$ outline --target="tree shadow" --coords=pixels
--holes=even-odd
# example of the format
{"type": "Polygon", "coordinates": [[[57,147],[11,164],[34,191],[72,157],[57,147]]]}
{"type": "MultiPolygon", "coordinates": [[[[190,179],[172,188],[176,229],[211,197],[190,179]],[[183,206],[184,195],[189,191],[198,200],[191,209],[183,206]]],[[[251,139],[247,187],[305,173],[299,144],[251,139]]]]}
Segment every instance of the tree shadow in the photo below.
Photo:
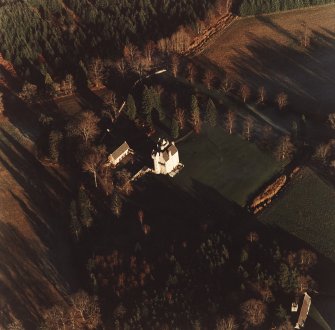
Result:
{"type": "Polygon", "coordinates": [[[67,222],[67,214],[65,206],[71,194],[68,179],[62,174],[54,170],[48,170],[38,162],[31,150],[25,144],[25,140],[18,140],[13,128],[9,124],[0,128],[0,155],[2,192],[1,196],[0,231],[1,235],[0,244],[1,265],[0,278],[1,295],[4,300],[3,305],[5,306],[0,324],[5,327],[1,322],[6,322],[14,316],[22,321],[26,329],[35,329],[44,310],[64,297],[76,287],[72,256],[70,249],[70,240],[67,222]]]}

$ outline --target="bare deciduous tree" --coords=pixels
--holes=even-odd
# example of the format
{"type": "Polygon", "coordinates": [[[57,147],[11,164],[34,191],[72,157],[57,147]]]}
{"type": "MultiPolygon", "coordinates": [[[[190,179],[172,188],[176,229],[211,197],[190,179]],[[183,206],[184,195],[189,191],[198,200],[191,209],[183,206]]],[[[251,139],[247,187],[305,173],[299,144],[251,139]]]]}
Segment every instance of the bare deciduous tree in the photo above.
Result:
{"type": "Polygon", "coordinates": [[[249,141],[250,141],[253,127],[254,125],[254,121],[252,117],[251,116],[247,116],[244,122],[243,129],[243,136],[249,141]]]}
{"type": "Polygon", "coordinates": [[[132,176],[131,173],[124,169],[120,171],[119,170],[116,174],[117,182],[117,188],[122,192],[127,195],[130,195],[133,190],[132,184],[131,181],[132,176]]]}
{"type": "Polygon", "coordinates": [[[124,57],[128,63],[132,66],[132,64],[136,61],[139,56],[140,53],[137,47],[131,43],[127,43],[129,44],[125,45],[123,52],[124,57]]]}
{"type": "Polygon", "coordinates": [[[105,109],[103,112],[103,115],[109,118],[112,122],[116,121],[119,115],[118,109],[119,111],[116,95],[113,91],[109,91],[109,92],[105,94],[103,98],[105,109]]]}
{"type": "Polygon", "coordinates": [[[117,60],[116,66],[118,70],[122,76],[123,78],[126,75],[127,71],[127,65],[124,59],[122,57],[118,62],[117,60]]]}
{"type": "Polygon", "coordinates": [[[14,320],[14,321],[10,323],[7,327],[7,330],[24,330],[24,328],[22,322],[18,320],[14,320]]]}
{"type": "Polygon", "coordinates": [[[215,330],[234,330],[238,329],[238,325],[234,316],[230,315],[229,317],[223,318],[218,321],[217,321],[216,325],[215,330]]]}
{"type": "Polygon", "coordinates": [[[303,269],[305,271],[309,269],[314,266],[317,262],[317,255],[313,252],[309,250],[305,249],[300,249],[302,250],[299,250],[297,255],[298,257],[298,262],[299,264],[303,269]]]}
{"type": "Polygon", "coordinates": [[[223,81],[222,81],[220,89],[226,94],[227,94],[233,90],[234,86],[234,80],[228,75],[226,75],[223,81]]]}
{"type": "Polygon", "coordinates": [[[97,172],[101,163],[101,156],[99,151],[95,149],[92,149],[89,154],[85,157],[83,164],[83,170],[92,174],[94,178],[95,186],[96,188],[97,186],[97,172]]]}
{"type": "Polygon", "coordinates": [[[226,128],[230,135],[231,133],[232,135],[234,128],[236,116],[234,111],[230,110],[229,110],[226,116],[226,118],[225,122],[226,128]]]}
{"type": "Polygon", "coordinates": [[[244,83],[245,84],[242,84],[240,88],[240,93],[243,101],[245,104],[250,97],[251,93],[251,91],[248,85],[244,83]]]}
{"type": "Polygon", "coordinates": [[[153,61],[153,55],[155,51],[156,47],[156,45],[153,41],[149,41],[145,46],[144,51],[144,55],[147,62],[149,66],[152,65],[153,61]]]}
{"type": "Polygon", "coordinates": [[[37,86],[26,82],[23,86],[21,92],[19,93],[19,97],[25,102],[29,105],[35,102],[36,101],[37,93],[37,86]]]}
{"type": "Polygon", "coordinates": [[[264,323],[266,316],[267,312],[267,308],[265,303],[260,300],[254,299],[250,299],[246,301],[241,305],[241,311],[245,326],[250,327],[258,327],[264,323]]]}
{"type": "Polygon", "coordinates": [[[177,77],[179,69],[180,61],[179,56],[176,54],[172,54],[171,59],[171,70],[174,77],[177,77]]]}
{"type": "Polygon", "coordinates": [[[301,25],[303,29],[301,35],[301,44],[304,48],[308,48],[310,46],[311,42],[311,31],[309,27],[306,22],[303,22],[301,25]]]}
{"type": "Polygon", "coordinates": [[[67,329],[67,328],[69,324],[69,319],[66,307],[64,306],[63,306],[56,305],[49,309],[45,312],[43,317],[45,322],[44,323],[45,327],[49,330],[52,330],[67,329]]]}
{"type": "Polygon", "coordinates": [[[187,71],[189,81],[193,84],[195,80],[197,73],[197,71],[195,65],[191,62],[190,61],[187,65],[187,69],[188,73],[187,71]]]}
{"type": "Polygon", "coordinates": [[[99,118],[92,112],[84,111],[86,112],[81,112],[73,121],[68,124],[67,129],[69,135],[79,136],[82,138],[86,145],[87,145],[89,141],[96,137],[99,133],[98,122],[99,122],[99,118]]]}
{"type": "Polygon", "coordinates": [[[89,67],[89,78],[91,83],[94,88],[101,88],[103,85],[104,70],[104,66],[103,62],[100,58],[97,58],[93,59],[89,67]]]}
{"type": "Polygon", "coordinates": [[[318,160],[324,163],[326,163],[331,153],[331,147],[330,143],[324,143],[317,146],[314,154],[313,157],[318,160]]]}
{"type": "Polygon", "coordinates": [[[276,98],[276,103],[278,104],[279,110],[283,110],[288,104],[288,95],[284,92],[282,92],[278,94],[276,98]]]}
{"type": "Polygon", "coordinates": [[[208,89],[211,89],[212,87],[213,80],[215,76],[213,72],[210,70],[206,70],[205,74],[204,75],[203,81],[205,85],[208,89]]]}
{"type": "Polygon", "coordinates": [[[80,317],[81,323],[85,325],[89,329],[96,329],[101,322],[100,308],[97,301],[97,298],[89,296],[85,291],[80,291],[70,297],[71,305],[73,309],[80,317]]]}
{"type": "Polygon", "coordinates": [[[252,242],[257,242],[259,240],[259,236],[257,232],[253,231],[251,233],[250,231],[246,238],[249,242],[254,243],[252,242]]]}
{"type": "Polygon", "coordinates": [[[281,138],[278,146],[276,150],[275,149],[275,154],[278,160],[283,160],[290,159],[295,149],[294,145],[293,145],[289,136],[285,136],[281,138]]]}
{"type": "Polygon", "coordinates": [[[0,92],[0,113],[1,115],[4,111],[4,105],[3,98],[3,94],[4,93],[0,92]]]}
{"type": "Polygon", "coordinates": [[[335,129],[335,113],[331,113],[330,115],[329,113],[328,119],[332,129],[335,129]]]}
{"type": "Polygon", "coordinates": [[[177,108],[175,112],[175,117],[178,123],[180,130],[183,130],[185,126],[186,119],[185,112],[182,108],[177,108]]]}
{"type": "Polygon", "coordinates": [[[264,103],[266,99],[266,90],[264,86],[260,86],[262,87],[259,87],[258,92],[258,103],[264,104],[264,103]]]}

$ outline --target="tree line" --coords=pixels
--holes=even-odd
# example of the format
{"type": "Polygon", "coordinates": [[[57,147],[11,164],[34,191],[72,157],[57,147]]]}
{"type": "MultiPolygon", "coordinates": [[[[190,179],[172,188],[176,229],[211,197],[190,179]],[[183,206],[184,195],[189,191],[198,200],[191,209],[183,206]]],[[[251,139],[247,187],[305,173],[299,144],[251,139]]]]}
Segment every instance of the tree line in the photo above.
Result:
{"type": "Polygon", "coordinates": [[[268,13],[289,10],[318,5],[322,5],[330,3],[334,3],[334,0],[243,0],[239,7],[238,11],[239,15],[244,16],[263,14],[268,13]]]}

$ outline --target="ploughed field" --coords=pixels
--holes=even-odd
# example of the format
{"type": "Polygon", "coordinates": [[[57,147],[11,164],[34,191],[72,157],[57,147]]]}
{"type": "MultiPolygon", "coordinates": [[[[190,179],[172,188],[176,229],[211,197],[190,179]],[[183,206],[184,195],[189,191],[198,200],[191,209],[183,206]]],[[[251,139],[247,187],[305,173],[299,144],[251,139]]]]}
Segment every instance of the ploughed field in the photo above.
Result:
{"type": "Polygon", "coordinates": [[[334,64],[335,52],[335,27],[334,23],[335,11],[335,5],[327,5],[312,8],[281,13],[239,19],[212,42],[200,57],[205,61],[211,62],[213,68],[228,72],[238,80],[249,83],[255,92],[261,85],[265,86],[268,91],[270,99],[274,99],[275,95],[283,91],[289,95],[289,109],[300,112],[318,114],[326,114],[334,111],[335,105],[335,68],[334,64]],[[305,35],[310,42],[310,46],[306,48],[301,45],[305,35]]]}

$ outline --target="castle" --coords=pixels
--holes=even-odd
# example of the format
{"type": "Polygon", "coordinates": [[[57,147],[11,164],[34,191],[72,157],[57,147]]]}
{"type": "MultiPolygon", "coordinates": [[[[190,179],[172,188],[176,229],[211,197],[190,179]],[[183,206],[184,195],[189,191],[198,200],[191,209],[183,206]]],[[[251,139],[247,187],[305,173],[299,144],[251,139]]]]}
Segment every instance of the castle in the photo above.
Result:
{"type": "Polygon", "coordinates": [[[183,166],[179,161],[179,155],[178,150],[174,142],[170,142],[165,139],[159,138],[156,148],[152,151],[152,157],[154,164],[154,174],[160,174],[173,176],[178,173],[183,166]]]}

